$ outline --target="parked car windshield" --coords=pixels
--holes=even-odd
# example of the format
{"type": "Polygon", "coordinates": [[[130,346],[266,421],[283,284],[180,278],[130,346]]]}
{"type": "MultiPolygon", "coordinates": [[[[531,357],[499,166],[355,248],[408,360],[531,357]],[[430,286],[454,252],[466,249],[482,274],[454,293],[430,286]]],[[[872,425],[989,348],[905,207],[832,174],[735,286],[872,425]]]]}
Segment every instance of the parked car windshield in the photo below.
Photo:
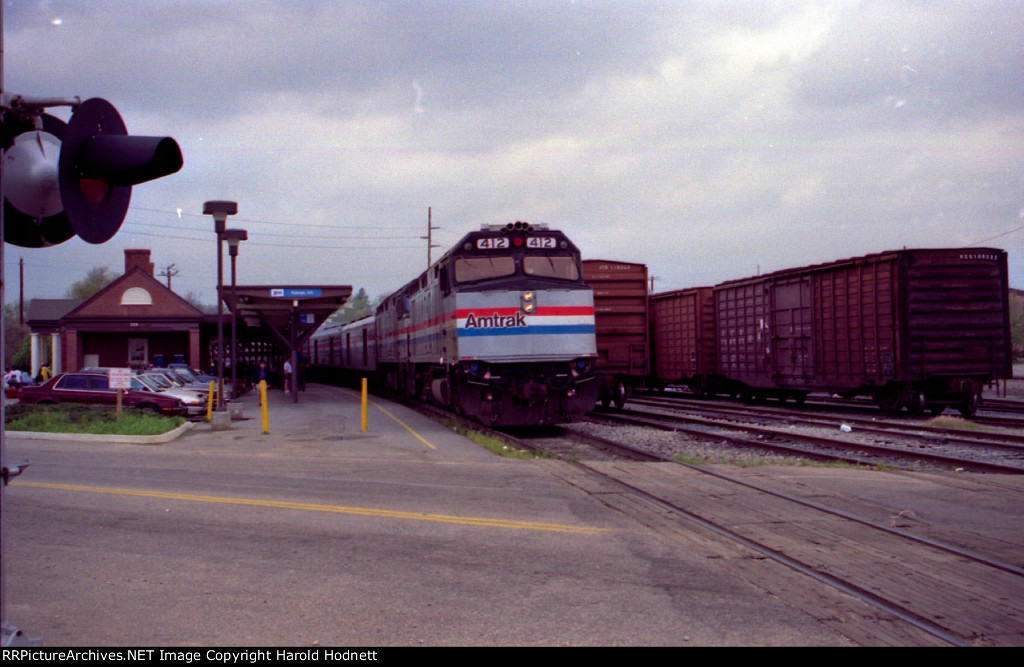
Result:
{"type": "Polygon", "coordinates": [[[142,376],[136,376],[132,378],[132,389],[142,391],[160,391],[160,388],[149,378],[142,376]]]}
{"type": "Polygon", "coordinates": [[[172,368],[172,371],[180,376],[181,378],[187,382],[198,382],[198,380],[190,370],[183,368],[172,368]]]}
{"type": "Polygon", "coordinates": [[[160,374],[149,374],[139,377],[145,379],[145,381],[149,382],[161,389],[169,388],[173,386],[172,382],[164,376],[160,374]]]}

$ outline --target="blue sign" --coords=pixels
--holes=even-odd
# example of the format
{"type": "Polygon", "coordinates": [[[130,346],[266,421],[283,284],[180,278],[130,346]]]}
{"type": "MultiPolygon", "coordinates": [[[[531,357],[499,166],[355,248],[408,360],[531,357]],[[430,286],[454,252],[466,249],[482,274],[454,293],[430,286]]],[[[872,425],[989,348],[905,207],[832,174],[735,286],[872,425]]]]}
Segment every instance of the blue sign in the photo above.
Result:
{"type": "Polygon", "coordinates": [[[307,297],[322,297],[322,290],[319,288],[272,288],[270,291],[270,297],[294,298],[307,297]]]}

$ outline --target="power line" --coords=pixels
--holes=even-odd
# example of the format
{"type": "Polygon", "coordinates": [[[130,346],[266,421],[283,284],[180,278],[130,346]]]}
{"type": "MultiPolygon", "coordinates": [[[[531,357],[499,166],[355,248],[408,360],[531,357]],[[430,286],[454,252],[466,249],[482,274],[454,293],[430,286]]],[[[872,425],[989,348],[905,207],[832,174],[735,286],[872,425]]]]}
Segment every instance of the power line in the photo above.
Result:
{"type": "Polygon", "coordinates": [[[1014,233],[1019,231],[1024,230],[1024,225],[1000,234],[978,241],[974,242],[969,245],[979,245],[1014,233]]]}
{"type": "MultiPolygon", "coordinates": [[[[260,237],[307,238],[328,240],[339,239],[364,240],[374,240],[381,237],[377,236],[345,236],[333,235],[329,236],[310,234],[278,233],[269,232],[258,232],[260,237]]],[[[125,226],[133,226],[137,225],[170,229],[195,231],[200,233],[210,231],[206,228],[200,228],[177,225],[132,221],[128,221],[125,226]]],[[[410,236],[408,237],[388,237],[384,240],[413,240],[419,237],[410,236]]]]}
{"type": "MultiPolygon", "coordinates": [[[[391,230],[402,229],[414,232],[418,229],[411,226],[377,225],[349,225],[315,224],[302,222],[302,226],[306,228],[341,229],[391,230]]],[[[178,217],[193,217],[201,219],[209,218],[200,214],[190,213],[180,210],[158,209],[133,206],[131,210],[135,210],[172,215],[178,217]]],[[[262,224],[295,227],[297,223],[291,222],[283,222],[237,217],[231,219],[235,222],[244,222],[248,224],[262,224]]]]}
{"type": "MultiPolygon", "coordinates": [[[[397,249],[416,249],[421,248],[421,244],[411,245],[374,245],[370,246],[344,245],[340,246],[319,244],[314,245],[300,244],[271,243],[259,241],[258,239],[250,237],[246,247],[261,247],[336,250],[372,250],[389,251],[397,249]]],[[[216,238],[206,239],[202,238],[152,233],[133,230],[123,230],[122,234],[143,236],[174,240],[181,240],[215,244],[216,238]]]]}

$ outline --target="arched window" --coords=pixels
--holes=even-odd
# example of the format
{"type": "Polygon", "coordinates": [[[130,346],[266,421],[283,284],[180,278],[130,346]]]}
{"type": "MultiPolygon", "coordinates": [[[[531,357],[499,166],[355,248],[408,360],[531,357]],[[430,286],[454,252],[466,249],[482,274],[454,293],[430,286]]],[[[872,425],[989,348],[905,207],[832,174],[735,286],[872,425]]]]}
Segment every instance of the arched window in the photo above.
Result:
{"type": "Polygon", "coordinates": [[[150,294],[146,289],[139,287],[133,287],[128,289],[122,294],[121,305],[152,305],[152,298],[150,294]]]}

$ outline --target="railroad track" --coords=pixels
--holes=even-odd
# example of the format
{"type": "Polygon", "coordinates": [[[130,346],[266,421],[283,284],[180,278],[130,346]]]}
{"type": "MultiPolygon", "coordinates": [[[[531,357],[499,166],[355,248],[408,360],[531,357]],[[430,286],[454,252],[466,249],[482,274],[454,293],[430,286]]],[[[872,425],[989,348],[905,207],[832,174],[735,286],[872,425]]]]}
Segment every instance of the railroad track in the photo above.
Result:
{"type": "Polygon", "coordinates": [[[676,431],[693,436],[818,460],[836,460],[869,465],[927,460],[930,464],[981,471],[1024,473],[1024,434],[1003,429],[965,431],[961,429],[927,425],[918,420],[851,419],[848,415],[809,415],[802,412],[767,408],[725,406],[699,401],[682,402],[672,399],[644,398],[634,400],[630,410],[595,413],[597,419],[629,423],[676,431]]]}
{"type": "Polygon", "coordinates": [[[748,418],[752,416],[777,422],[829,426],[840,422],[865,428],[967,437],[994,442],[1006,442],[1024,444],[1024,419],[985,417],[969,420],[957,416],[939,417],[926,417],[919,415],[909,415],[889,416],[874,410],[869,412],[841,410],[823,408],[809,412],[803,407],[737,405],[728,403],[709,402],[701,399],[687,399],[648,396],[632,399],[631,404],[636,405],[694,411],[707,415],[735,416],[748,418]],[[955,427],[941,425],[942,423],[958,425],[955,427]]]}
{"type": "MultiPolygon", "coordinates": [[[[770,479],[757,483],[701,465],[687,464],[645,448],[620,443],[614,435],[598,438],[569,427],[564,434],[545,433],[543,438],[521,437],[516,440],[521,447],[539,446],[549,454],[563,447],[552,442],[560,438],[575,442],[571,463],[586,475],[565,478],[616,508],[635,513],[639,521],[670,534],[685,522],[685,531],[710,532],[770,562],[825,586],[835,595],[835,618],[824,618],[856,642],[868,644],[1021,645],[1024,639],[1024,563],[1007,561],[998,555],[1003,545],[963,546],[977,538],[952,535],[940,540],[929,537],[916,516],[889,509],[880,517],[878,507],[843,508],[843,499],[808,500],[770,479]],[[579,442],[591,438],[602,454],[594,458],[581,454],[579,442]],[[653,508],[648,515],[631,503],[618,500],[622,494],[645,500],[653,508]],[[659,461],[654,465],[608,459],[615,448],[632,461],[659,461]],[[841,601],[850,596],[874,611],[866,612],[841,601]]],[[[737,567],[737,574],[820,615],[821,595],[805,583],[777,590],[775,581],[790,582],[786,575],[770,574],[741,557],[737,562],[726,558],[726,567],[737,567]]],[[[1018,486],[1015,491],[1024,502],[1024,490],[1018,486]]]]}
{"type": "MultiPolygon", "coordinates": [[[[886,418],[891,416],[884,412],[870,399],[863,397],[846,398],[816,394],[812,394],[796,409],[803,414],[812,414],[817,413],[854,415],[861,414],[867,418],[886,418]]],[[[1018,400],[986,396],[980,404],[978,414],[971,420],[979,423],[1004,422],[1011,427],[1024,426],[1024,419],[1012,415],[1024,415],[1024,400],[1018,400]]],[[[720,396],[713,399],[699,397],[688,391],[665,391],[663,392],[642,392],[630,398],[630,402],[650,398],[659,398],[684,403],[697,403],[705,405],[735,405],[739,400],[720,396]]],[[[762,403],[747,406],[756,409],[766,406],[777,406],[780,410],[793,403],[766,399],[762,403]]],[[[908,418],[921,418],[905,411],[902,416],[908,418]]],[[[942,414],[954,414],[948,409],[942,414]]]]}
{"type": "MultiPolygon", "coordinates": [[[[1020,550],[997,539],[962,534],[909,512],[842,496],[805,498],[780,479],[759,475],[757,484],[745,478],[741,468],[736,474],[676,460],[670,449],[624,442],[624,428],[608,429],[603,437],[576,427],[494,431],[470,422],[466,427],[489,432],[547,457],[557,457],[570,465],[556,473],[596,498],[673,540],[718,544],[723,568],[800,608],[861,645],[1024,646],[1024,562],[1020,550]]],[[[1009,504],[1024,504],[1024,485],[1007,485],[1007,493],[1020,496],[1009,504]]],[[[667,440],[678,436],[662,433],[667,440]]]]}

